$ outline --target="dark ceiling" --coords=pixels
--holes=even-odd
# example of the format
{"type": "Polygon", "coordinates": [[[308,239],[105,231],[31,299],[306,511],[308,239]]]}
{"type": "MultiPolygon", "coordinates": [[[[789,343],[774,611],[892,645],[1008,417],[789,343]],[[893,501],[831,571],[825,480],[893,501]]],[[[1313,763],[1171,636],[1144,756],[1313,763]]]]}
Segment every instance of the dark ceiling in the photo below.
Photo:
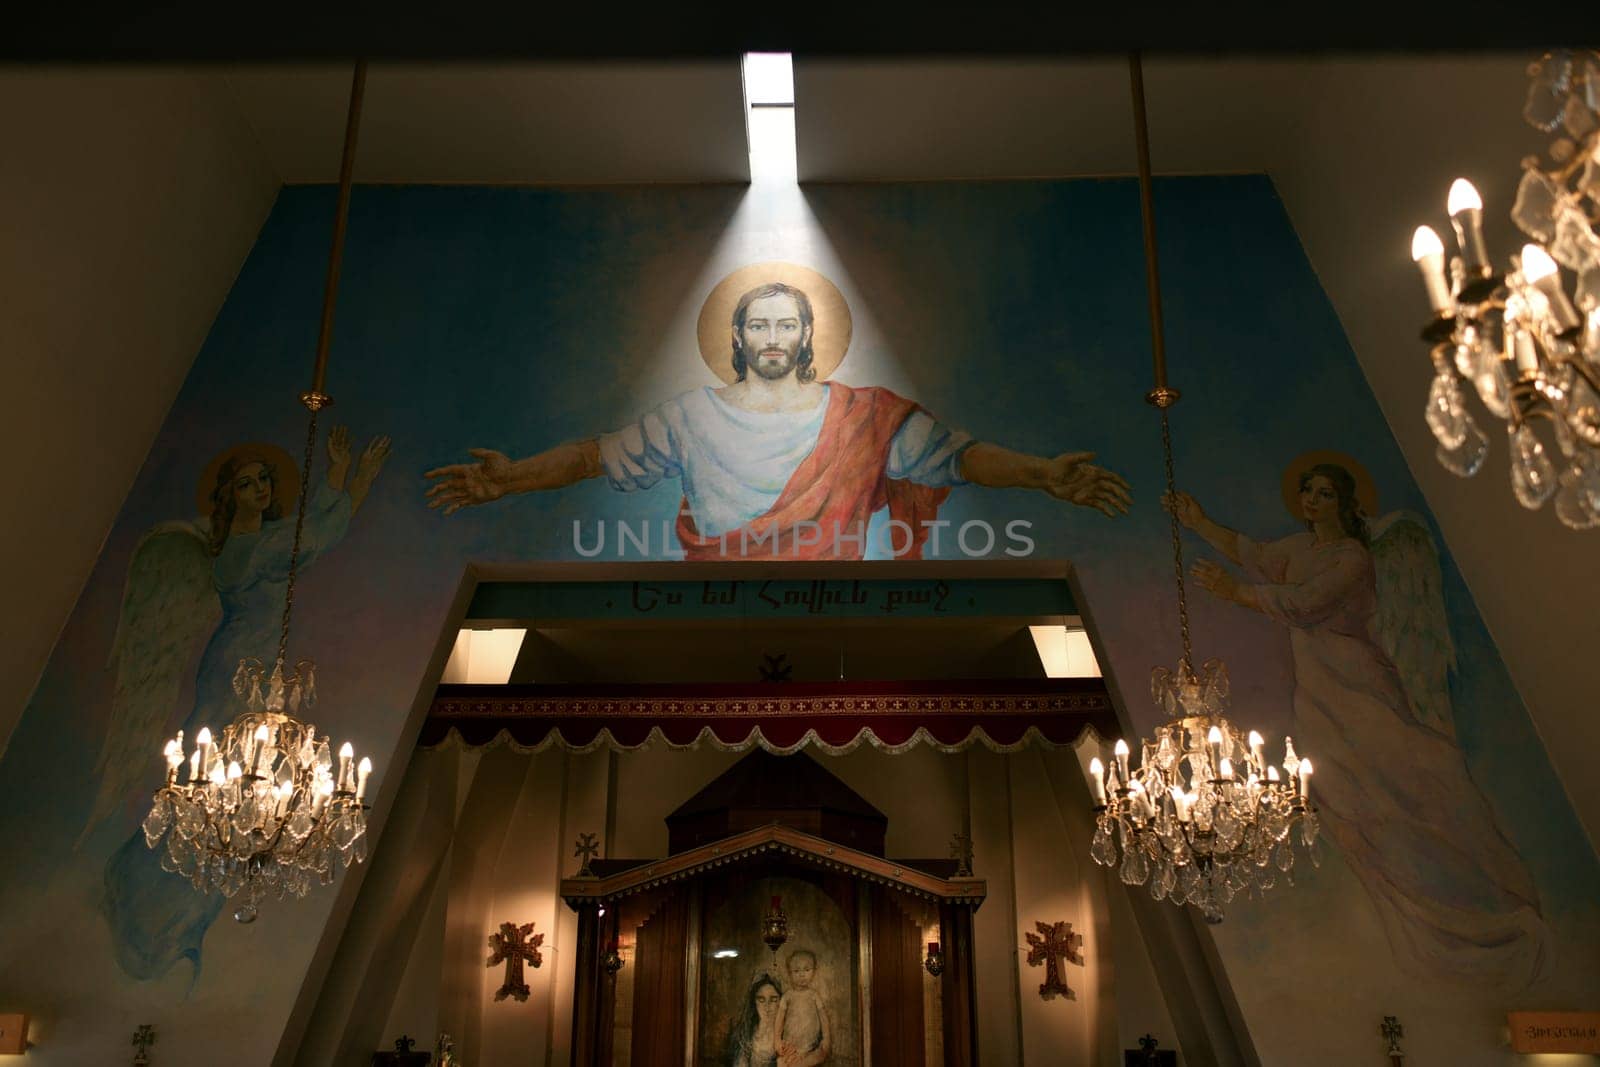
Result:
{"type": "Polygon", "coordinates": [[[1389,5],[1375,18],[1361,5],[1153,3],[1129,4],[1066,2],[1045,5],[876,3],[851,5],[563,4],[504,0],[398,1],[382,4],[321,4],[223,5],[183,0],[159,4],[95,3],[68,5],[31,4],[10,13],[0,41],[0,61],[230,61],[288,59],[541,59],[719,57],[750,51],[790,51],[811,56],[1062,55],[1121,52],[1205,53],[1371,51],[1543,50],[1553,45],[1547,28],[1562,25],[1555,9],[1542,19],[1509,17],[1504,5],[1465,0],[1449,5],[1389,5]]]}

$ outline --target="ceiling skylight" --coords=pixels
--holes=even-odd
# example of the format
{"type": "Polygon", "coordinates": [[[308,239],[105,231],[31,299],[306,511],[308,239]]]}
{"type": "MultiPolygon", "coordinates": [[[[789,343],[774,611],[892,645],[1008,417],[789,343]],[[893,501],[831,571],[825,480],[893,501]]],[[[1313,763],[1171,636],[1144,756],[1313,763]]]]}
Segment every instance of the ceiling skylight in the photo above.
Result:
{"type": "Polygon", "coordinates": [[[794,114],[795,108],[792,56],[788,53],[746,53],[743,58],[743,76],[752,181],[768,183],[786,182],[793,183],[797,180],[797,167],[794,114]]]}

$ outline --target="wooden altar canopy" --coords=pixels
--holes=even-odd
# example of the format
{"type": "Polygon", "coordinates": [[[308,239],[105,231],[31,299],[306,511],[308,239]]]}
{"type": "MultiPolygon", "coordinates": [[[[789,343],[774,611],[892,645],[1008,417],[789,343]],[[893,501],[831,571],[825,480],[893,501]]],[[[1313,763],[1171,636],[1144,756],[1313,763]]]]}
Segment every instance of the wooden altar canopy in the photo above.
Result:
{"type": "Polygon", "coordinates": [[[786,1038],[820,1067],[977,1065],[972,915],[986,895],[986,882],[958,869],[958,861],[889,859],[882,855],[884,818],[807,755],[777,756],[758,749],[668,817],[672,855],[654,860],[594,860],[581,875],[561,881],[561,896],[579,915],[573,1018],[573,1065],[625,1063],[633,1067],[767,1063],[778,1041],[786,1038]],[[776,947],[762,941],[774,909],[785,915],[785,937],[776,947]],[[933,944],[939,948],[935,967],[925,965],[933,944]]]}

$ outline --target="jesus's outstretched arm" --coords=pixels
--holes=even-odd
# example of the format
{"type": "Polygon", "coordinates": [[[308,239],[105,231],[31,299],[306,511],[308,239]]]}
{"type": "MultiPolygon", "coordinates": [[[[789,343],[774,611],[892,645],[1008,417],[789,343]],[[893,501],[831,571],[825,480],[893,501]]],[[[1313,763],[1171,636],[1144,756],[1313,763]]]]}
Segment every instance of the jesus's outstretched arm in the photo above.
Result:
{"type": "Polygon", "coordinates": [[[439,467],[425,473],[433,482],[427,493],[430,508],[442,508],[447,515],[463,507],[487,503],[509,494],[562,488],[601,474],[602,468],[598,438],[589,439],[559,445],[523,459],[513,460],[502,453],[486,449],[468,450],[477,462],[439,467]]]}

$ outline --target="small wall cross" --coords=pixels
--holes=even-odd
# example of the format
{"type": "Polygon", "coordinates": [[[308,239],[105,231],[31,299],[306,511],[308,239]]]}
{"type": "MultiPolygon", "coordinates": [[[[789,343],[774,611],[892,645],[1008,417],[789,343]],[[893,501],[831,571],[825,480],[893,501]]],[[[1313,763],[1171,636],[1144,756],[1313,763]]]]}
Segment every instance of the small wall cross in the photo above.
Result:
{"type": "Polygon", "coordinates": [[[973,873],[973,840],[970,834],[963,831],[953,835],[950,846],[950,858],[958,861],[956,877],[971,877],[973,873]]]}
{"type": "Polygon", "coordinates": [[[1082,943],[1081,935],[1073,933],[1069,922],[1046,923],[1035,922],[1038,933],[1025,933],[1025,939],[1031,948],[1025,961],[1031,966],[1046,966],[1045,980],[1039,987],[1040,996],[1047,1000],[1059,995],[1069,999],[1076,999],[1076,995],[1062,980],[1057,960],[1061,958],[1080,965],[1084,962],[1076,950],[1082,943]]]}
{"type": "Polygon", "coordinates": [[[494,950],[486,965],[491,968],[502,962],[506,963],[505,981],[493,998],[498,1002],[509,996],[519,1001],[527,1001],[531,990],[524,980],[524,960],[537,968],[542,962],[542,956],[538,949],[546,935],[541,933],[528,939],[536,924],[531,922],[520,926],[507,922],[501,924],[499,933],[489,935],[488,944],[494,950]]]}
{"type": "Polygon", "coordinates": [[[577,877],[594,877],[594,873],[591,868],[591,860],[599,850],[597,842],[597,835],[593,833],[584,833],[579,836],[575,849],[574,856],[583,858],[577,877]]]}
{"type": "Polygon", "coordinates": [[[1396,1016],[1384,1016],[1380,1028],[1380,1035],[1387,1040],[1388,1044],[1387,1054],[1391,1062],[1391,1067],[1403,1067],[1404,1053],[1398,1044],[1399,1038],[1404,1037],[1403,1028],[1396,1016]]]}
{"type": "Polygon", "coordinates": [[[147,1054],[148,1048],[157,1041],[152,1026],[147,1024],[143,1024],[138,1027],[132,1039],[132,1043],[136,1050],[136,1055],[133,1061],[134,1067],[147,1067],[150,1061],[147,1054]]]}

